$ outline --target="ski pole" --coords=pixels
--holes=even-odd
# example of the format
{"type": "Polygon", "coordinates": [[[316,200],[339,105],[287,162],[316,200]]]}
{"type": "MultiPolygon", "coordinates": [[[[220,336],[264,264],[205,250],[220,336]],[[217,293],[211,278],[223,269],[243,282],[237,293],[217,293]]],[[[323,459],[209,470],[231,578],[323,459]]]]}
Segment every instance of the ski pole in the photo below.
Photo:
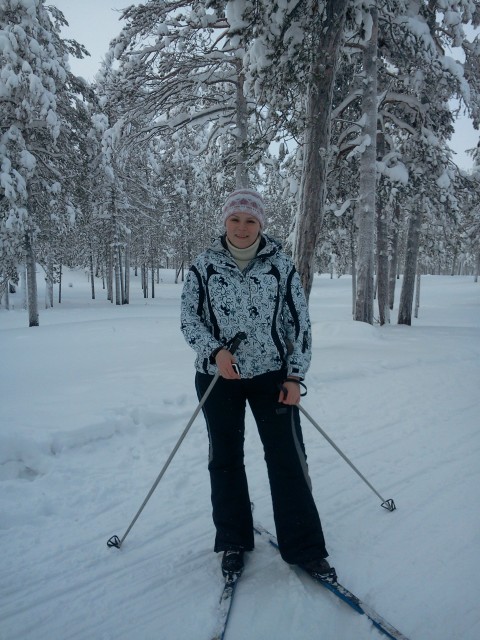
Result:
{"type": "MultiPolygon", "coordinates": [[[[165,473],[172,460],[186,436],[190,428],[219,378],[218,370],[203,396],[184,430],[167,460],[139,509],[121,539],[117,535],[113,535],[107,542],[107,547],[115,547],[120,549],[124,541],[145,507],[165,473]]],[[[233,354],[237,349],[242,341],[246,339],[246,333],[240,332],[233,338],[229,347],[229,351],[233,354]]]]}
{"type": "Polygon", "coordinates": [[[389,511],[393,511],[397,508],[393,499],[384,499],[381,495],[363,475],[357,468],[317,423],[299,403],[298,406],[299,409],[330,444],[358,475],[367,485],[382,501],[381,506],[389,511]]]}

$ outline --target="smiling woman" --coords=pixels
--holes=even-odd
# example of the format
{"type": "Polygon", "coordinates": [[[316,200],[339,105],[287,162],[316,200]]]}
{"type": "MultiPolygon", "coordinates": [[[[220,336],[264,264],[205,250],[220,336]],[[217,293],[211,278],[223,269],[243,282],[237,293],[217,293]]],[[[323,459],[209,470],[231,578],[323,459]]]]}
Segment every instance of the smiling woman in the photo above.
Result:
{"type": "Polygon", "coordinates": [[[233,246],[239,249],[245,249],[254,244],[257,239],[259,239],[260,224],[257,219],[246,213],[242,212],[231,216],[230,216],[225,223],[227,239],[233,246]]]}
{"type": "Polygon", "coordinates": [[[285,562],[300,565],[316,575],[331,575],[320,519],[312,494],[299,415],[300,383],[309,368],[311,353],[310,324],[308,309],[299,277],[291,260],[274,240],[263,233],[264,203],[261,194],[242,187],[229,194],[222,210],[226,233],[195,260],[187,276],[182,296],[182,330],[187,341],[197,353],[195,382],[198,396],[203,405],[209,440],[209,465],[214,524],[216,531],[214,551],[223,552],[222,569],[224,576],[241,573],[245,554],[254,547],[251,507],[243,458],[246,403],[253,413],[264,449],[280,551],[285,562]],[[231,344],[241,332],[246,336],[234,356],[231,350],[231,344]]]}

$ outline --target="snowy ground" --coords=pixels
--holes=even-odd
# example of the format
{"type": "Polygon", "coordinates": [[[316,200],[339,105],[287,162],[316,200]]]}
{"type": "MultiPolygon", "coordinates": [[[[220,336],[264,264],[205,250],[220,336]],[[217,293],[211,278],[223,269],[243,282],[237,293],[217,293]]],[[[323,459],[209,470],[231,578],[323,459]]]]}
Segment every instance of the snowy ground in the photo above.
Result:
{"type": "MultiPolygon", "coordinates": [[[[28,329],[25,311],[0,311],[0,563],[0,640],[210,640],[221,585],[219,558],[211,551],[213,542],[206,463],[207,445],[203,419],[199,417],[121,550],[108,549],[105,542],[113,534],[123,535],[197,405],[193,384],[193,354],[184,342],[178,327],[180,285],[174,285],[172,272],[165,272],[155,300],[144,300],[135,281],[131,305],[120,308],[105,301],[101,290],[96,301],[89,300],[89,285],[83,272],[66,276],[62,304],[40,314],[41,327],[28,329]]],[[[380,501],[308,422],[303,421],[310,470],[332,561],[342,581],[412,640],[478,640],[480,636],[480,515],[478,492],[480,485],[480,286],[470,277],[423,277],[420,317],[411,328],[394,324],[381,328],[350,321],[350,279],[317,278],[311,297],[314,354],[304,406],[382,494],[397,501],[397,511],[391,514],[380,507],[380,501]]],[[[261,539],[249,557],[229,623],[228,640],[371,640],[382,637],[368,622],[302,574],[283,563],[274,549],[261,539]]],[[[269,490],[258,437],[250,417],[247,430],[246,460],[256,520],[273,530],[269,490]]]]}

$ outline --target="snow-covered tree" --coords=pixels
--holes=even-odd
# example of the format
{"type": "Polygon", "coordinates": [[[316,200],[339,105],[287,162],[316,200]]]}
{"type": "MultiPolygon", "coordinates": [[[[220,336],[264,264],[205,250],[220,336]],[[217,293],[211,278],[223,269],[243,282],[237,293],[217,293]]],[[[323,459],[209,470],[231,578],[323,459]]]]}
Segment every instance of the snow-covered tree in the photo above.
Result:
{"type": "Polygon", "coordinates": [[[377,66],[378,44],[378,14],[375,3],[371,3],[362,17],[365,33],[364,41],[361,45],[363,64],[362,116],[363,120],[360,145],[360,169],[358,215],[357,283],[354,319],[373,324],[374,276],[374,239],[376,204],[377,172],[376,164],[377,156],[377,136],[378,104],[377,87],[378,75],[377,66]]]}
{"type": "Polygon", "coordinates": [[[29,326],[39,325],[36,283],[36,258],[35,245],[39,232],[48,224],[53,232],[70,215],[66,207],[58,206],[62,175],[62,161],[69,153],[63,147],[64,157],[58,143],[67,120],[67,93],[73,93],[72,80],[68,64],[68,54],[82,55],[83,49],[76,43],[59,38],[59,28],[65,21],[62,14],[53,7],[46,7],[43,0],[3,0],[0,6],[0,118],[1,122],[0,141],[0,239],[2,254],[2,264],[13,257],[20,262],[25,251],[28,277],[29,326]]]}
{"type": "Polygon", "coordinates": [[[292,4],[278,1],[260,0],[257,4],[257,23],[254,30],[255,38],[249,49],[246,61],[248,72],[248,84],[252,86],[261,102],[268,104],[272,114],[276,114],[280,124],[300,140],[302,147],[302,170],[294,242],[294,256],[307,296],[310,292],[313,280],[315,250],[323,218],[328,165],[329,161],[331,109],[333,93],[348,0],[340,0],[320,2],[304,0],[292,4]]]}
{"type": "Polygon", "coordinates": [[[265,112],[259,111],[244,90],[244,75],[242,60],[249,22],[244,14],[240,15],[234,2],[187,2],[152,0],[146,4],[126,9],[122,17],[128,22],[118,37],[112,42],[111,50],[120,63],[121,104],[126,119],[130,122],[140,118],[147,124],[131,133],[137,144],[170,131],[185,129],[192,133],[197,132],[199,137],[191,136],[193,148],[197,154],[205,153],[216,144],[220,144],[224,152],[224,176],[234,175],[236,186],[247,186],[250,180],[249,173],[258,163],[271,135],[265,112]]]}
{"type": "MultiPolygon", "coordinates": [[[[386,254],[388,227],[394,201],[408,192],[404,187],[415,176],[421,175],[420,183],[415,179],[416,188],[422,188],[427,192],[437,189],[437,180],[444,185],[448,159],[447,143],[453,131],[454,116],[450,101],[453,96],[461,99],[473,115],[478,107],[478,94],[475,81],[467,81],[462,64],[445,55],[446,47],[461,46],[468,52],[475,48],[475,42],[468,42],[462,28],[463,23],[478,20],[471,3],[452,4],[397,2],[353,2],[347,17],[344,52],[339,72],[333,111],[333,144],[337,154],[330,180],[335,180],[338,175],[337,167],[347,162],[355,170],[354,159],[358,158],[358,179],[353,172],[350,184],[362,183],[357,193],[346,194],[347,199],[355,197],[364,202],[372,199],[372,194],[377,193],[377,279],[380,322],[384,322],[388,315],[387,292],[394,280],[388,273],[388,266],[394,265],[386,254]],[[378,7],[377,97],[376,104],[370,108],[370,113],[377,109],[376,129],[377,157],[374,163],[371,143],[373,127],[368,135],[365,129],[369,112],[364,103],[372,72],[367,70],[365,40],[374,21],[368,19],[378,7]],[[369,167],[376,175],[376,190],[362,182],[362,176],[368,175],[369,167]]],[[[359,233],[369,251],[357,246],[358,264],[372,264],[373,228],[371,215],[368,233],[359,233]]],[[[364,302],[359,311],[372,310],[373,288],[360,286],[356,298],[364,302]]],[[[413,225],[412,211],[419,212],[423,208],[417,204],[410,211],[409,222],[413,225]]],[[[356,313],[357,319],[372,318],[371,313],[356,313]]],[[[449,181],[448,187],[453,194],[454,181],[449,181]]],[[[413,255],[410,250],[407,255],[411,261],[413,255]]]]}

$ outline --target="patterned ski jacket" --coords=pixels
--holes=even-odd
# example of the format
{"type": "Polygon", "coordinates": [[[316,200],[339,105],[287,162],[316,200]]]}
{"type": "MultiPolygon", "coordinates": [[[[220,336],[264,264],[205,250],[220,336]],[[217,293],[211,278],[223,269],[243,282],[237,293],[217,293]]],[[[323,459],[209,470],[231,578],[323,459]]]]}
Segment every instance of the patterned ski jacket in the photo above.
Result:
{"type": "Polygon", "coordinates": [[[271,371],[285,369],[288,375],[296,375],[303,379],[309,367],[311,356],[311,331],[308,309],[300,279],[292,261],[281,249],[280,244],[263,234],[257,255],[242,273],[228,250],[223,236],[215,240],[211,247],[197,257],[189,271],[183,288],[181,310],[181,328],[187,343],[198,353],[195,364],[197,371],[214,375],[217,370],[213,354],[242,330],[248,336],[240,345],[235,355],[242,377],[251,377],[271,371]]]}

